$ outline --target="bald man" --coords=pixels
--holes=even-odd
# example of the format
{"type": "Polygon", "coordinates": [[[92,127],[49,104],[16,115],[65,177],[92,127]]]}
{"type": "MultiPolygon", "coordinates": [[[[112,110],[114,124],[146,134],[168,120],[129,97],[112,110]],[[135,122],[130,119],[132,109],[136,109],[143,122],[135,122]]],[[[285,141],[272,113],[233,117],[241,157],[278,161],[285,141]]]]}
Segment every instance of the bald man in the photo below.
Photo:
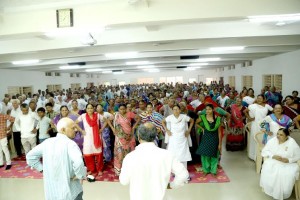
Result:
{"type": "Polygon", "coordinates": [[[63,118],[58,122],[57,127],[58,133],[56,137],[48,139],[33,149],[26,155],[27,164],[44,174],[44,178],[45,200],[82,200],[83,190],[82,185],[82,181],[86,176],[86,168],[84,165],[81,152],[77,144],[72,140],[75,136],[76,126],[72,119],[67,118],[63,118]],[[42,156],[43,158],[43,164],[39,161],[42,156]]]}
{"type": "Polygon", "coordinates": [[[119,179],[121,184],[126,185],[130,184],[130,200],[161,200],[165,199],[165,192],[167,188],[176,188],[184,185],[189,176],[188,172],[184,166],[167,150],[157,147],[154,143],[157,133],[156,127],[150,123],[141,124],[138,130],[138,138],[140,143],[135,150],[128,154],[123,161],[121,172],[119,179]],[[169,183],[171,173],[176,174],[173,182],[169,183]]]}

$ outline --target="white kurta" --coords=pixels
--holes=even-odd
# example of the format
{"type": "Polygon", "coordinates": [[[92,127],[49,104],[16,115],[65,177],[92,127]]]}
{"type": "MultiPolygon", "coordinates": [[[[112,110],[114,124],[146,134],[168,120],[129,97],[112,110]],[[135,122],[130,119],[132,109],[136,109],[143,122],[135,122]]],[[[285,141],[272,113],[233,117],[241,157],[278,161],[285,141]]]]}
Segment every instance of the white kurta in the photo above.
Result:
{"type": "Polygon", "coordinates": [[[178,118],[177,118],[173,115],[168,116],[166,119],[168,129],[172,132],[172,136],[165,138],[169,140],[165,142],[168,143],[167,148],[167,150],[171,152],[180,162],[185,162],[190,161],[192,160],[191,155],[189,149],[189,141],[190,135],[189,137],[185,137],[185,133],[188,128],[188,122],[190,121],[190,117],[184,114],[180,114],[178,118]]]}
{"type": "Polygon", "coordinates": [[[260,185],[264,190],[265,193],[271,196],[275,199],[280,199],[280,200],[284,199],[289,198],[292,192],[295,182],[299,177],[299,167],[296,162],[300,159],[300,149],[298,145],[293,138],[289,137],[287,141],[279,145],[278,139],[275,137],[270,140],[266,145],[262,151],[262,156],[266,158],[262,167],[260,185]],[[285,163],[272,159],[273,155],[278,155],[285,158],[289,158],[289,163],[285,163]]]}
{"type": "Polygon", "coordinates": [[[188,176],[188,172],[185,168],[171,153],[166,150],[159,148],[152,142],[145,142],[147,143],[142,143],[136,147],[136,149],[130,153],[124,158],[122,166],[121,173],[119,178],[121,185],[130,185],[130,200],[161,200],[170,199],[165,196],[166,189],[169,182],[171,173],[174,173],[175,175],[174,181],[170,183],[171,188],[177,188],[184,185],[187,180],[188,176]]]}
{"type": "MultiPolygon", "coordinates": [[[[98,154],[102,152],[102,147],[101,147],[97,149],[95,148],[94,143],[93,131],[92,127],[90,127],[86,119],[86,113],[85,113],[80,116],[79,116],[77,120],[80,122],[81,121],[83,121],[84,131],[85,129],[86,135],[84,136],[83,149],[83,154],[86,155],[98,154]]],[[[98,118],[100,121],[100,116],[98,113],[98,118]]],[[[99,125],[99,120],[98,123],[99,125]]]]}
{"type": "Polygon", "coordinates": [[[249,144],[249,148],[248,157],[253,160],[257,159],[256,158],[256,146],[254,138],[255,134],[259,132],[261,130],[260,123],[263,119],[267,116],[268,112],[273,110],[273,108],[267,104],[264,105],[266,106],[262,106],[258,104],[253,104],[248,107],[250,117],[255,118],[255,119],[251,124],[251,132],[249,144]]]}

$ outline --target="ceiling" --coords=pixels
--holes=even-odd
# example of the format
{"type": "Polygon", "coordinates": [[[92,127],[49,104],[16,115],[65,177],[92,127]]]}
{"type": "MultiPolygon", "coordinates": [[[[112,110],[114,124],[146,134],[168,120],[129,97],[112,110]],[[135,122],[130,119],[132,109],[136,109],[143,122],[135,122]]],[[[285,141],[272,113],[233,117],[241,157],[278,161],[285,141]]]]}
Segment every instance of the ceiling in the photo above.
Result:
{"type": "Polygon", "coordinates": [[[265,23],[252,23],[247,20],[247,16],[289,14],[300,13],[300,2],[296,0],[291,0],[288,5],[280,0],[267,0],[262,2],[257,0],[246,0],[242,2],[237,0],[228,0],[227,3],[221,2],[208,2],[201,0],[187,0],[183,2],[179,0],[141,0],[136,3],[129,3],[125,0],[79,0],[75,1],[55,0],[0,0],[0,69],[29,70],[51,72],[57,71],[75,73],[87,73],[85,69],[122,70],[126,72],[140,72],[136,64],[126,65],[128,61],[147,61],[162,71],[169,70],[181,70],[176,66],[189,66],[193,63],[199,63],[199,59],[181,59],[181,56],[199,56],[199,58],[221,58],[217,60],[208,62],[200,68],[221,68],[300,49],[300,21],[290,21],[280,26],[276,25],[277,21],[265,23]],[[56,28],[56,9],[73,8],[74,12],[74,28],[56,28]],[[137,54],[125,57],[108,58],[104,54],[117,52],[137,52],[137,54]],[[225,50],[216,52],[209,49],[213,47],[231,47],[233,46],[244,46],[244,50],[225,50]],[[39,59],[39,63],[35,64],[18,66],[10,62],[15,61],[26,60],[39,59]],[[86,63],[77,69],[61,70],[60,66],[80,62],[86,63]],[[92,46],[87,44],[90,38],[89,33],[98,42],[92,46]],[[46,34],[52,33],[51,37],[46,34]]]}

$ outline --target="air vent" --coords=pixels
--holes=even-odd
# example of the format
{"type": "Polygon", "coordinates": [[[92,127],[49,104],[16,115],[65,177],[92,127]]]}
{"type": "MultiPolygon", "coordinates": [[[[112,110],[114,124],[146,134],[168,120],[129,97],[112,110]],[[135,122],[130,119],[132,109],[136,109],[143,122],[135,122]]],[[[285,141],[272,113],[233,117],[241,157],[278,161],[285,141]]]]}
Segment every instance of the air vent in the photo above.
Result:
{"type": "Polygon", "coordinates": [[[199,56],[195,55],[191,55],[193,56],[180,56],[181,61],[182,60],[193,59],[199,59],[199,56]]]}
{"type": "Polygon", "coordinates": [[[180,69],[187,68],[187,66],[178,66],[175,68],[180,69]]]}
{"type": "Polygon", "coordinates": [[[70,73],[70,77],[74,77],[74,74],[72,73],[70,73]]]}
{"type": "Polygon", "coordinates": [[[86,65],[86,62],[76,62],[72,63],[69,63],[67,64],[72,66],[73,65],[80,65],[81,66],[86,65]]]}
{"type": "Polygon", "coordinates": [[[78,74],[77,72],[76,77],[79,78],[80,76],[79,72],[78,74]]]}
{"type": "Polygon", "coordinates": [[[60,76],[62,75],[58,72],[55,72],[55,76],[60,76]]]}
{"type": "Polygon", "coordinates": [[[45,76],[52,76],[52,73],[50,72],[45,72],[45,76]]]}

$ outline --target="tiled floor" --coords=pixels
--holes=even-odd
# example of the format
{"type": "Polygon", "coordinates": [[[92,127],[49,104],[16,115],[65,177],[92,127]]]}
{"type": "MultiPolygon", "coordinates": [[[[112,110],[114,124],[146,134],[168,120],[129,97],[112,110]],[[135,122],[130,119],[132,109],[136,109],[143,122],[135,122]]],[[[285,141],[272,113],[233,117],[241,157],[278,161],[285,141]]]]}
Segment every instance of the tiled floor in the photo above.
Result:
{"type": "MultiPolygon", "coordinates": [[[[255,167],[254,162],[249,160],[246,155],[246,152],[228,152],[224,151],[222,157],[222,166],[230,179],[230,183],[218,183],[196,184],[189,184],[180,189],[167,191],[167,200],[199,200],[203,199],[212,200],[271,200],[272,198],[263,193],[259,186],[259,176],[255,171],[255,167]]],[[[0,200],[44,200],[43,187],[43,180],[23,179],[0,179],[0,200]]],[[[84,200],[129,200],[129,189],[117,183],[100,182],[90,183],[84,182],[84,200]]],[[[290,199],[291,200],[295,199],[294,193],[290,199]]]]}

